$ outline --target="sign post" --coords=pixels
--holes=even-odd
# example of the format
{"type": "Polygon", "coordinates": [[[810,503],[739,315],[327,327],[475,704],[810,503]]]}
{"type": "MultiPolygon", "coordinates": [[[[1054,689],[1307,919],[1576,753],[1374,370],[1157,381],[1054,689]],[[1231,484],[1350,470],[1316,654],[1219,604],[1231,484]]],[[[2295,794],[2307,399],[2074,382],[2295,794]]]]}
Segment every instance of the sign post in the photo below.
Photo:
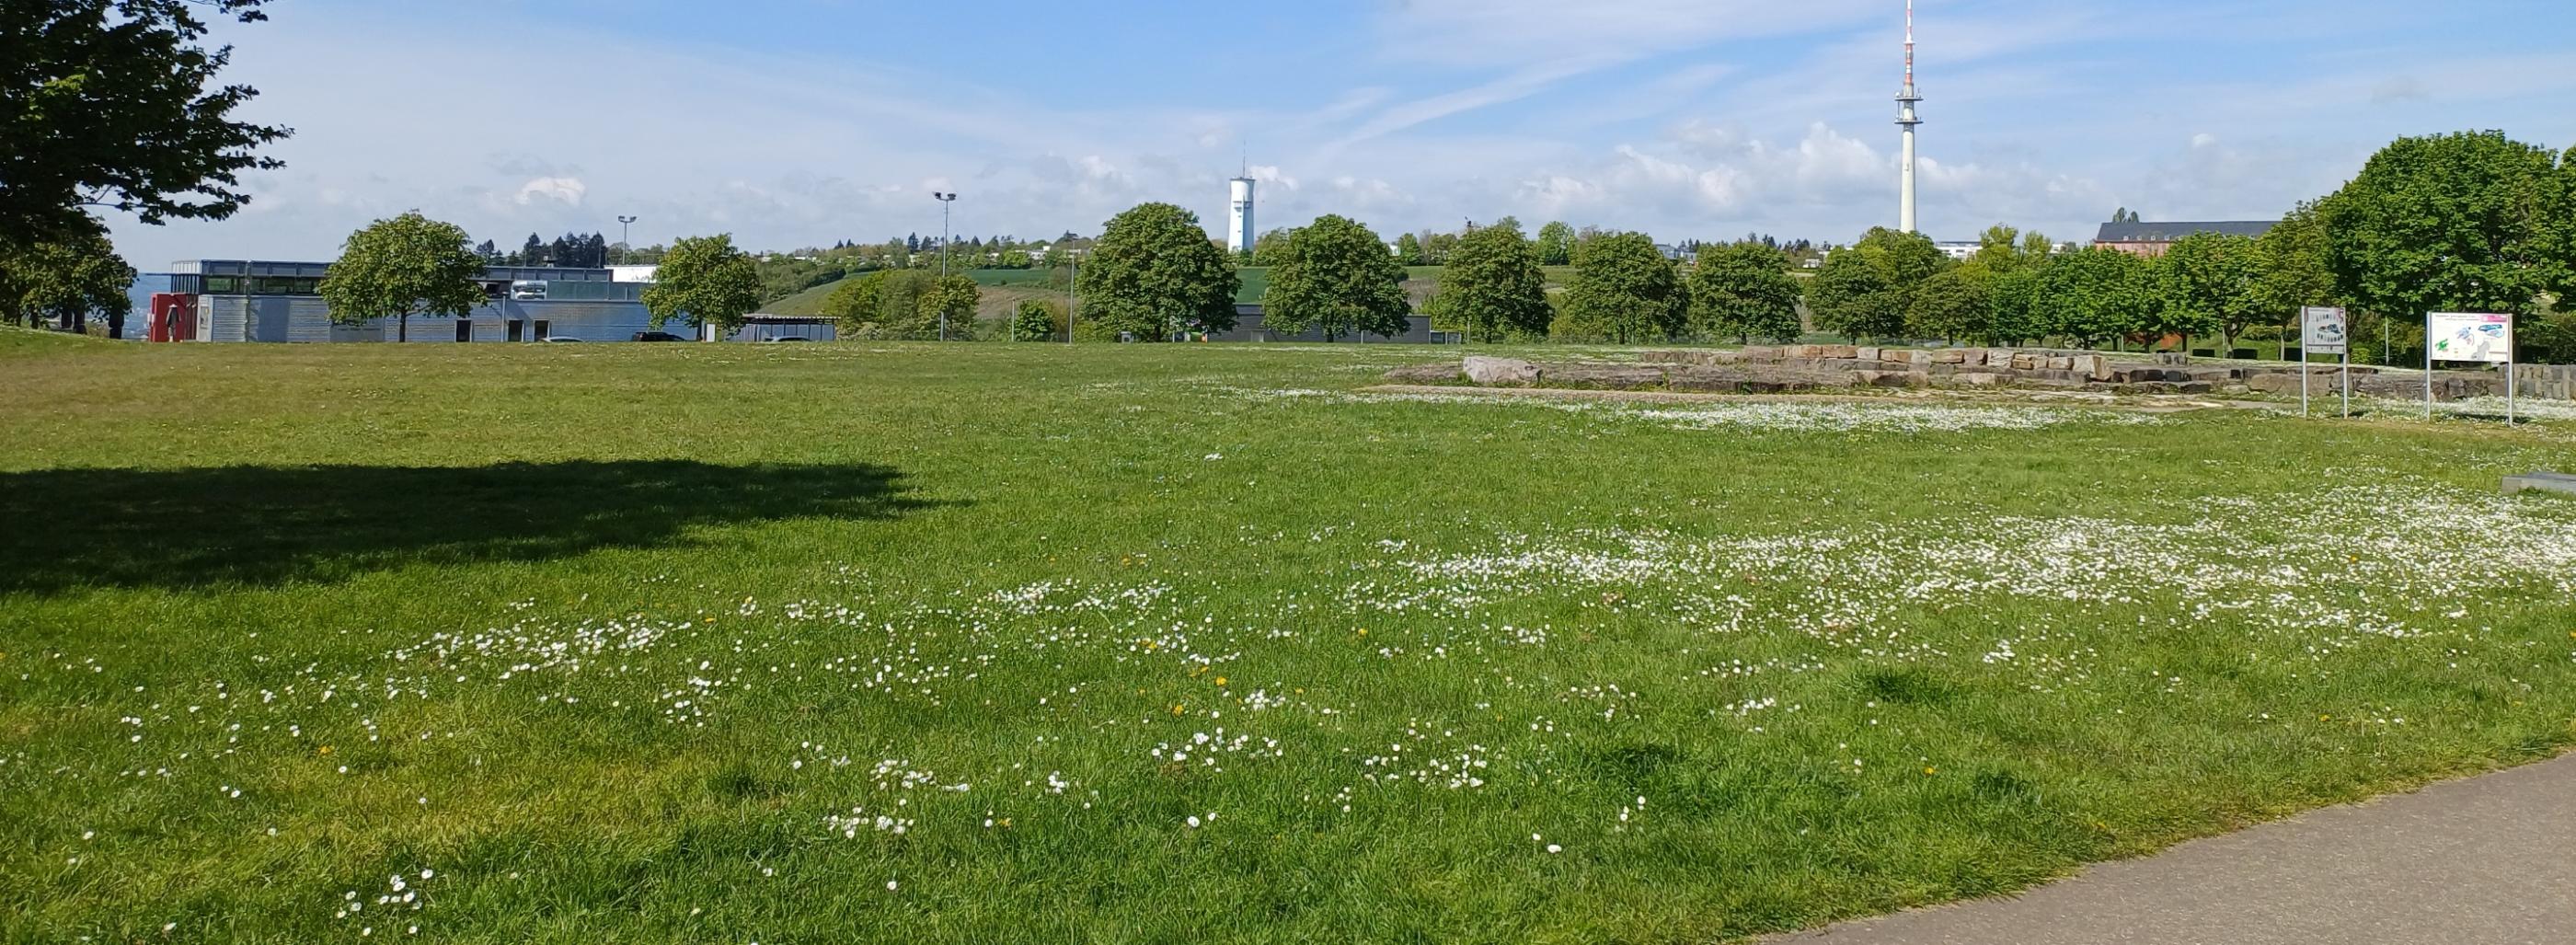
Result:
{"type": "Polygon", "coordinates": [[[2433,401],[2432,366],[2436,360],[2504,365],[2509,425],[2516,421],[2515,372],[2512,316],[2507,314],[2462,313],[2430,313],[2427,317],[2426,383],[2426,417],[2431,418],[2433,401]]]}
{"type": "Polygon", "coordinates": [[[2301,310],[2302,340],[2301,374],[2302,378],[2302,416],[2308,415],[2309,356],[2312,352],[2342,355],[2342,377],[2344,388],[2342,415],[2349,417],[2349,357],[2347,313],[2340,307],[2306,307],[2301,310]]]}

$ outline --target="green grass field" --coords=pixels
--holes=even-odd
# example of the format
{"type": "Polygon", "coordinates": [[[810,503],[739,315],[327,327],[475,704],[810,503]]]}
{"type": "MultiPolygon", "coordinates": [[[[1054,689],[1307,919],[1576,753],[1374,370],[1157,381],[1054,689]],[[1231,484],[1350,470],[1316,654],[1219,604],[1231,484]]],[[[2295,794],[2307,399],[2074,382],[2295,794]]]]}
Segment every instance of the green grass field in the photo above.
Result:
{"type": "Polygon", "coordinates": [[[1912,400],[1633,407],[1354,393],[1391,366],[1456,353],[1363,346],[859,345],[133,345],[0,333],[0,823],[0,942],[1709,942],[2028,885],[2091,862],[2443,776],[2549,757],[2576,735],[2576,502],[2495,494],[2499,474],[2576,466],[2576,425],[2309,421],[2251,410],[2162,413],[1912,400]]]}

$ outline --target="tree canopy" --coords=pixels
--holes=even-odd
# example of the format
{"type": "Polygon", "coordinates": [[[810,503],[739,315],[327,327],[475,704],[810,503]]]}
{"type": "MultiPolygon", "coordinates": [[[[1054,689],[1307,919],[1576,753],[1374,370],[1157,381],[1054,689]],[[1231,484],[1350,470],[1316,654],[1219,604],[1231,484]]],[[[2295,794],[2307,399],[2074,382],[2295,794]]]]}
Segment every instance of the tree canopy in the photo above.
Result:
{"type": "Polygon", "coordinates": [[[13,0],[0,21],[0,191],[0,243],[51,241],[67,247],[98,225],[87,213],[93,207],[128,212],[149,225],[172,219],[224,219],[252,199],[240,184],[240,172],[284,166],[254,150],[290,135],[290,130],[233,120],[234,112],[258,93],[239,83],[208,89],[229,62],[231,47],[204,48],[205,11],[247,22],[263,19],[260,0],[13,0]]]}
{"type": "Polygon", "coordinates": [[[1166,341],[1185,329],[1226,330],[1235,324],[1234,298],[1241,282],[1228,253],[1211,243],[1194,213],[1168,203],[1147,203],[1113,217],[1080,266],[1077,290],[1083,320],[1093,331],[1143,341],[1166,341]]]}
{"type": "Polygon", "coordinates": [[[2383,316],[2418,320],[2427,312],[2450,309],[2522,314],[2532,312],[2542,291],[2569,288],[2576,261],[2570,258],[2563,234],[2572,208],[2555,153],[2492,131],[2399,139],[2370,158],[2359,175],[2322,202],[2325,263],[2342,295],[2383,316]]]}
{"type": "Polygon", "coordinates": [[[2157,334],[2199,334],[2216,330],[2230,348],[2246,327],[2259,321],[2276,321],[2282,316],[2265,305],[2259,282],[2261,256],[2254,238],[2231,234],[2195,233],[2174,242],[2158,263],[2163,270],[2160,282],[2164,313],[2157,324],[2149,326],[2157,334]]]}
{"type": "Polygon", "coordinates": [[[1547,301],[1544,274],[1532,245],[1515,226],[1496,225],[1481,228],[1461,238],[1444,273],[1434,305],[1452,324],[1467,331],[1470,341],[1497,341],[1509,337],[1544,338],[1553,313],[1547,301]]]}
{"type": "Polygon", "coordinates": [[[1891,288],[1879,269],[1858,251],[1847,249],[1829,254],[1808,287],[1808,304],[1819,329],[1854,338],[1893,338],[1902,333],[1907,306],[1891,288]]]}
{"type": "Polygon", "coordinates": [[[1536,235],[1536,251],[1541,265],[1570,265],[1572,248],[1576,234],[1571,226],[1561,221],[1551,221],[1540,228],[1536,235]]]}
{"type": "Polygon", "coordinates": [[[2089,347],[2148,330],[2160,320],[2163,302],[2154,284],[2154,263],[2129,253],[2103,247],[2090,247],[2058,256],[2047,268],[2033,305],[2044,320],[2045,333],[2063,335],[2089,347]]]}
{"type": "Polygon", "coordinates": [[[642,299],[656,328],[677,317],[686,317],[694,327],[715,326],[724,334],[740,328],[748,315],[763,303],[758,267],[748,255],[734,246],[729,233],[707,237],[684,237],[676,240],[659,265],[655,281],[642,292],[642,299]]]}
{"type": "Polygon", "coordinates": [[[1358,332],[1398,337],[1407,330],[1411,304],[1401,286],[1406,273],[1379,236],[1364,225],[1337,215],[1325,215],[1287,235],[1280,263],[1272,270],[1264,305],[1265,326],[1288,335],[1319,328],[1329,342],[1358,332]]]}
{"type": "Polygon", "coordinates": [[[318,289],[335,322],[349,325],[387,316],[397,319],[398,340],[408,341],[408,318],[414,315],[465,317],[487,300],[478,280],[487,265],[483,257],[474,251],[464,230],[456,225],[428,219],[416,211],[374,222],[347,237],[340,258],[328,267],[318,289]]]}
{"type": "Polygon", "coordinates": [[[1793,339],[1803,331],[1798,309],[1801,292],[1796,280],[1786,272],[1786,258],[1779,250],[1758,242],[1740,242],[1702,252],[1687,281],[1689,325],[1700,333],[1715,337],[1733,337],[1748,344],[1754,336],[1782,340],[1793,339]]]}
{"type": "Polygon", "coordinates": [[[131,304],[127,291],[135,279],[135,270],[118,256],[102,233],[75,231],[67,238],[0,246],[0,321],[28,324],[51,322],[64,331],[83,332],[90,314],[102,315],[109,321],[111,337],[121,337],[125,313],[131,304]]]}
{"type": "Polygon", "coordinates": [[[1603,337],[1618,343],[1667,340],[1686,323],[1687,292],[1673,265],[1644,233],[1625,233],[1592,239],[1577,246],[1572,257],[1576,271],[1566,293],[1565,318],[1583,334],[1603,337]]]}
{"type": "Polygon", "coordinates": [[[1995,276],[1981,265],[1972,264],[1950,268],[1926,278],[1918,287],[1907,309],[1906,322],[1913,335],[1955,341],[1965,338],[1988,338],[1993,334],[1991,287],[1995,276]]]}

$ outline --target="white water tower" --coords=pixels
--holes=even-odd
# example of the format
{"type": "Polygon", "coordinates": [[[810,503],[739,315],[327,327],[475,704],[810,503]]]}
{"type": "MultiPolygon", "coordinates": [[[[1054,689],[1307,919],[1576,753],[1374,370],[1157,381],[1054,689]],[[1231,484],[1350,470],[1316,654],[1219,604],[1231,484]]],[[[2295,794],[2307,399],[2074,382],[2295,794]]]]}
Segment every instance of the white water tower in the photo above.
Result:
{"type": "Polygon", "coordinates": [[[1230,207],[1228,237],[1229,251],[1241,253],[1251,250],[1256,240],[1255,225],[1255,181],[1247,176],[1240,176],[1230,181],[1230,207]]]}

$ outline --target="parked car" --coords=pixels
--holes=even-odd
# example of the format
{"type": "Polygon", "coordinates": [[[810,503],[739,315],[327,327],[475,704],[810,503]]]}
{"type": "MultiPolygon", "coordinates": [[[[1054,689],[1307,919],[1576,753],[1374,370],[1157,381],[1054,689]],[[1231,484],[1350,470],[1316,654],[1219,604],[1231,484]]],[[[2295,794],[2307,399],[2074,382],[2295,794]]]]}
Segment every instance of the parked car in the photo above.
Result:
{"type": "Polygon", "coordinates": [[[661,331],[645,331],[635,333],[631,340],[637,342],[684,342],[690,340],[683,336],[661,331]]]}
{"type": "Polygon", "coordinates": [[[763,339],[765,343],[778,343],[805,342],[811,340],[807,338],[798,336],[780,336],[763,339]]]}
{"type": "Polygon", "coordinates": [[[542,340],[551,343],[577,343],[583,341],[583,339],[575,337],[551,336],[542,340]]]}

